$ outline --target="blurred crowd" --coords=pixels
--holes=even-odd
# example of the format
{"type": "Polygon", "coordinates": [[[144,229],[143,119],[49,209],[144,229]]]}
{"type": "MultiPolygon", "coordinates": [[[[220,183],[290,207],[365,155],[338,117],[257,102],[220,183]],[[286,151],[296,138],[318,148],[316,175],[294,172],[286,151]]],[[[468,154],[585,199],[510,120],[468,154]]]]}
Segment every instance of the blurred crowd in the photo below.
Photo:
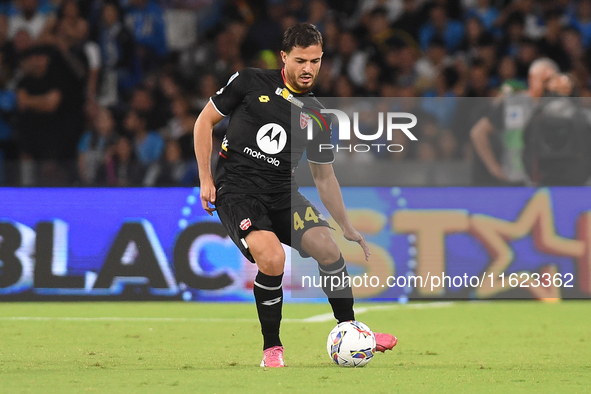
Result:
{"type": "MultiPolygon", "coordinates": [[[[442,108],[461,112],[461,106],[453,107],[454,97],[495,97],[504,84],[526,87],[529,66],[536,58],[549,57],[570,77],[577,96],[591,96],[591,0],[221,0],[16,0],[0,1],[0,185],[41,186],[196,186],[199,181],[193,150],[192,129],[196,117],[207,102],[234,72],[245,67],[281,68],[278,54],[284,29],[302,20],[315,24],[324,35],[324,57],[314,94],[320,97],[403,97],[425,99],[420,110],[434,118],[442,117],[442,108]]],[[[432,128],[421,129],[420,144],[401,155],[376,155],[374,160],[472,160],[473,151],[468,128],[432,128]]],[[[224,120],[214,129],[215,138],[222,139],[226,125],[224,120]]]]}

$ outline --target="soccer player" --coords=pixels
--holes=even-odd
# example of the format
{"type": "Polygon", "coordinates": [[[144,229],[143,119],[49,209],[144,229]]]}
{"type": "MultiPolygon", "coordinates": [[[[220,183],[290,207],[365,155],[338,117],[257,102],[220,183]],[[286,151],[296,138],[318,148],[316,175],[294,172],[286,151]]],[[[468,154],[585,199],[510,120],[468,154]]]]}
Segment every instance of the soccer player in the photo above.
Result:
{"type": "MultiPolygon", "coordinates": [[[[321,63],[323,38],[314,25],[303,23],[289,28],[284,34],[281,53],[284,66],[281,70],[269,70],[246,68],[234,74],[225,86],[212,97],[196,121],[194,129],[195,151],[199,167],[202,206],[211,215],[216,210],[229,235],[246,258],[257,265],[258,271],[254,283],[254,295],[264,341],[262,367],[284,367],[283,348],[279,335],[283,301],[282,280],[284,270],[285,254],[281,242],[289,245],[305,256],[310,256],[317,260],[321,277],[328,277],[325,283],[330,284],[330,276],[348,275],[345,263],[327,222],[315,207],[299,193],[292,179],[293,172],[306,147],[315,141],[306,141],[306,130],[299,129],[297,134],[291,130],[292,111],[303,111],[304,102],[322,108],[310,91],[318,74],[321,63]],[[222,143],[214,179],[210,167],[213,126],[231,113],[226,135],[222,143]]],[[[308,149],[307,157],[322,202],[343,231],[345,239],[359,243],[368,260],[370,252],[363,236],[354,229],[347,216],[340,189],[332,167],[334,156],[331,150],[320,151],[308,149]]],[[[355,320],[351,284],[335,289],[324,287],[337,322],[355,320]]],[[[393,335],[376,333],[376,349],[380,351],[391,350],[398,340],[393,335]]],[[[316,133],[315,142],[330,140],[329,131],[316,133]]]]}

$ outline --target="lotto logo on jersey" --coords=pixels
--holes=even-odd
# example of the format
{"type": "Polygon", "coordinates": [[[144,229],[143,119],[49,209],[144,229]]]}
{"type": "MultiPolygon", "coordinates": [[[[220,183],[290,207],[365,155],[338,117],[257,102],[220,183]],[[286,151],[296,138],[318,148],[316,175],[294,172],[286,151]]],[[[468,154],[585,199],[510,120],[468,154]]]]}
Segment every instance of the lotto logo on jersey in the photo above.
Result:
{"type": "Polygon", "coordinates": [[[251,226],[251,220],[248,218],[241,221],[239,226],[241,230],[245,231],[246,230],[251,226]]]}

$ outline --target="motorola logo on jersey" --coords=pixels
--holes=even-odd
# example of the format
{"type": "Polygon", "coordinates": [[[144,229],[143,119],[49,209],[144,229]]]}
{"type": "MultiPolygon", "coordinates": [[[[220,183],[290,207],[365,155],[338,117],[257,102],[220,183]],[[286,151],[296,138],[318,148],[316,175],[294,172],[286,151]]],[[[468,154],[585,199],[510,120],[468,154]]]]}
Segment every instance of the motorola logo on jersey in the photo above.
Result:
{"type": "Polygon", "coordinates": [[[278,167],[280,164],[280,160],[275,157],[266,155],[274,155],[280,153],[285,147],[287,143],[287,133],[281,125],[274,123],[269,123],[262,126],[258,131],[256,137],[256,141],[259,148],[262,152],[254,150],[249,147],[245,147],[243,152],[256,159],[263,160],[272,165],[278,167]]]}
{"type": "Polygon", "coordinates": [[[285,130],[281,125],[274,123],[268,123],[260,128],[257,134],[256,139],[258,147],[266,154],[277,154],[283,150],[287,142],[287,134],[285,130]]]}

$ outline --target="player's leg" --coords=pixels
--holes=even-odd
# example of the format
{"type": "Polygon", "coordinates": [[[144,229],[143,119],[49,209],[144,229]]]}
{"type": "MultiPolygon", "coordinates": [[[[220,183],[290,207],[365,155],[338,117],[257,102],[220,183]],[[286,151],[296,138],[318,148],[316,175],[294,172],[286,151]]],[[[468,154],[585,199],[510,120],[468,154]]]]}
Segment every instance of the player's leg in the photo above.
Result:
{"type": "Polygon", "coordinates": [[[285,260],[285,254],[282,246],[276,235],[272,231],[256,230],[251,232],[246,236],[245,240],[251,254],[258,267],[258,272],[254,282],[254,292],[258,315],[261,325],[264,341],[263,350],[278,346],[282,346],[279,335],[280,325],[282,315],[283,293],[282,282],[285,260]]]}
{"type": "Polygon", "coordinates": [[[246,195],[225,195],[216,202],[217,211],[221,221],[231,238],[248,260],[256,264],[259,270],[254,282],[254,296],[264,341],[264,358],[261,366],[283,367],[283,350],[279,336],[279,329],[282,316],[283,291],[282,282],[285,259],[285,254],[282,246],[277,237],[272,231],[271,221],[264,206],[260,200],[246,195]]]}
{"type": "MultiPolygon", "coordinates": [[[[317,261],[323,290],[327,296],[333,310],[334,315],[338,322],[354,320],[353,297],[351,285],[345,263],[338,246],[332,234],[330,225],[319,211],[304,197],[297,191],[291,195],[289,218],[284,218],[285,223],[282,227],[286,228],[289,222],[290,229],[288,242],[281,240],[300,252],[304,256],[311,256],[317,261]],[[340,286],[332,289],[331,285],[340,280],[340,286]],[[346,283],[342,283],[342,278],[346,278],[346,283]]],[[[277,231],[284,238],[286,233],[277,231]]]]}
{"type": "MultiPolygon", "coordinates": [[[[328,227],[312,227],[305,232],[302,237],[301,244],[302,249],[312,257],[316,259],[319,265],[319,270],[323,286],[323,290],[327,296],[333,310],[333,314],[339,323],[348,320],[355,320],[353,308],[354,300],[352,290],[351,282],[343,279],[349,277],[347,270],[346,265],[338,246],[328,227]],[[340,287],[334,288],[332,284],[340,284],[340,287]],[[333,283],[332,279],[333,275],[337,277],[333,283]]],[[[376,350],[383,352],[387,350],[391,350],[397,343],[397,338],[391,334],[385,333],[374,333],[376,340],[376,350]]]]}
{"type": "Polygon", "coordinates": [[[301,243],[301,248],[308,254],[317,261],[323,290],[327,296],[335,317],[339,323],[344,321],[355,320],[354,312],[353,308],[354,302],[351,285],[345,262],[338,247],[329,227],[323,226],[318,226],[307,229],[302,236],[301,243]]]}
{"type": "Polygon", "coordinates": [[[261,230],[250,231],[245,240],[251,254],[257,265],[258,272],[254,282],[254,293],[257,310],[264,341],[263,349],[264,356],[260,366],[273,367],[284,367],[283,348],[279,336],[282,313],[283,296],[282,281],[284,269],[285,255],[283,248],[277,237],[273,232],[261,230]]]}
{"type": "MultiPolygon", "coordinates": [[[[294,223],[292,227],[295,231],[292,236],[292,246],[317,260],[323,290],[327,296],[335,317],[339,322],[355,319],[353,310],[354,300],[351,285],[345,262],[327,221],[310,202],[298,193],[292,196],[292,207],[294,223]],[[340,287],[332,287],[337,283],[340,287]]],[[[383,352],[391,349],[397,344],[397,338],[391,334],[383,333],[375,333],[376,341],[376,350],[383,352]]]]}

